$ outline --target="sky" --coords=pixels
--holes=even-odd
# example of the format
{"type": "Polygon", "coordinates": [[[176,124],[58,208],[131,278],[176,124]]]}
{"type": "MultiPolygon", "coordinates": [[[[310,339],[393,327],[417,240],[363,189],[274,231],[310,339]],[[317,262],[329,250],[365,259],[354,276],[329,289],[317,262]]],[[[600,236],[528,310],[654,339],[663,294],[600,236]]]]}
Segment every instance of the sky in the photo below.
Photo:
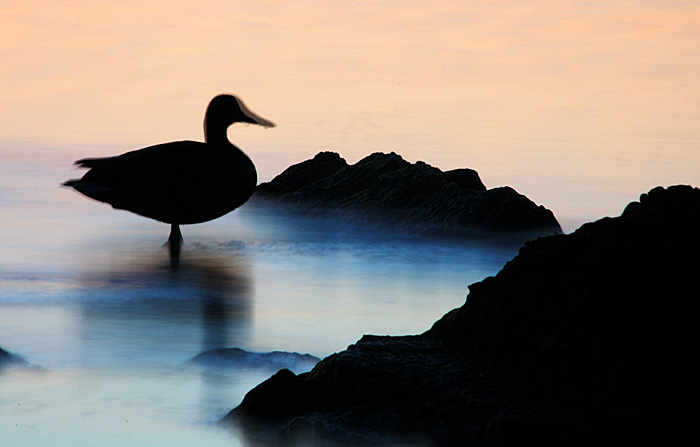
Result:
{"type": "Polygon", "coordinates": [[[620,213],[625,204],[657,185],[700,182],[700,3],[696,1],[331,1],[121,1],[1,1],[0,20],[0,164],[15,157],[40,160],[52,157],[69,171],[73,159],[116,154],[162,142],[186,139],[202,140],[202,119],[208,101],[217,94],[229,91],[242,97],[251,109],[278,124],[275,129],[234,124],[229,130],[230,139],[253,159],[264,182],[288,167],[325,150],[336,151],[352,163],[374,152],[397,152],[411,162],[421,160],[443,169],[476,168],[487,187],[509,185],[555,213],[567,231],[588,220],[620,213]]]}

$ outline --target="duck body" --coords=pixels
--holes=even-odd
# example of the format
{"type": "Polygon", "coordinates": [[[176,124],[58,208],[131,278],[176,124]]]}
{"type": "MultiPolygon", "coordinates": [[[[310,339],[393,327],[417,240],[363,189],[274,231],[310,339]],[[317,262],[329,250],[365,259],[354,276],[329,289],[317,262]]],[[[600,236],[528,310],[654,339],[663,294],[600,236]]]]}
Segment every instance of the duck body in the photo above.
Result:
{"type": "Polygon", "coordinates": [[[72,180],[64,183],[88,197],[111,205],[117,209],[122,209],[166,223],[183,225],[201,223],[221,217],[244,204],[252,194],[258,181],[254,164],[244,153],[231,144],[216,145],[192,141],[180,141],[153,146],[112,157],[83,159],[76,162],[77,166],[91,169],[79,180],[72,180]]]}
{"type": "Polygon", "coordinates": [[[89,169],[82,178],[66,181],[63,185],[74,189],[85,196],[110,205],[116,209],[122,209],[172,225],[171,240],[180,241],[179,225],[194,224],[209,221],[225,215],[245,203],[253,193],[257,182],[256,168],[250,158],[228,141],[227,128],[236,121],[274,127],[274,123],[255,114],[238,98],[232,95],[224,94],[213,98],[207,109],[204,122],[205,142],[179,141],[161,144],[106,158],[88,158],[75,161],[76,167],[89,169]]]}

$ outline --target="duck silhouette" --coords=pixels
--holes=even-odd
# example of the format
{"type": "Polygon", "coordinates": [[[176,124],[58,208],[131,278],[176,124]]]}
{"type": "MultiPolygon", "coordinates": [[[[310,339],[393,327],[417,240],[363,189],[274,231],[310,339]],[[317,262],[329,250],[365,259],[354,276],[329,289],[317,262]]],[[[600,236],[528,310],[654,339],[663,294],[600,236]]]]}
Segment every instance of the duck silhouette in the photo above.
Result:
{"type": "Polygon", "coordinates": [[[274,123],[252,112],[239,97],[228,94],[222,94],[212,99],[207,108],[204,121],[205,142],[179,141],[152,146],[111,157],[82,159],[75,162],[76,167],[89,169],[81,179],[67,180],[63,185],[74,189],[85,196],[110,205],[114,208],[125,210],[172,225],[168,241],[171,257],[179,256],[182,239],[180,225],[201,223],[221,217],[239,207],[247,201],[254,191],[257,181],[256,169],[250,158],[228,140],[227,129],[233,123],[240,122],[256,124],[267,127],[275,127],[274,123]]]}

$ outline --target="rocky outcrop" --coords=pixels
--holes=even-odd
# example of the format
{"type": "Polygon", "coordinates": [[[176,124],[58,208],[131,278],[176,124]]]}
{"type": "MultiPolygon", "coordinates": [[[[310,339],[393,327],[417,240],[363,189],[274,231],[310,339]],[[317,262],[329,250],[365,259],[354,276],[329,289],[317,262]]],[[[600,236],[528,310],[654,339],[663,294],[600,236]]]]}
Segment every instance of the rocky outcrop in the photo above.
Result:
{"type": "Polygon", "coordinates": [[[283,370],[248,393],[241,405],[230,413],[229,420],[255,420],[282,433],[294,432],[297,427],[312,427],[325,434],[366,437],[368,433],[420,433],[439,445],[536,445],[559,444],[575,445],[692,442],[699,437],[694,427],[698,394],[695,354],[700,346],[698,294],[700,283],[700,190],[686,186],[654,189],[626,207],[621,216],[584,225],[573,234],[553,236],[530,242],[495,276],[472,285],[465,304],[444,316],[425,334],[407,337],[365,337],[347,350],[324,359],[311,372],[298,375],[283,370]]]}
{"type": "Polygon", "coordinates": [[[515,258],[506,264],[496,276],[470,286],[467,303],[439,320],[427,335],[450,350],[460,354],[493,360],[506,364],[512,363],[556,382],[599,387],[610,381],[605,387],[633,386],[631,381],[652,379],[645,374],[656,369],[646,363],[653,358],[661,360],[674,355],[679,362],[688,358],[678,354],[694,347],[699,340],[697,324],[700,280],[700,189],[677,185],[668,189],[657,188],[641,196],[640,201],[629,204],[620,217],[603,219],[584,225],[573,234],[548,237],[526,243],[515,258]],[[576,368],[608,364],[604,376],[594,377],[590,373],[570,375],[576,368]]]}
{"type": "Polygon", "coordinates": [[[311,159],[290,167],[270,182],[259,185],[252,202],[269,201],[291,205],[299,213],[332,216],[348,222],[384,225],[416,233],[446,234],[450,235],[476,232],[525,233],[529,237],[562,232],[552,212],[536,204],[509,187],[486,189],[475,170],[459,169],[444,172],[423,162],[409,163],[397,154],[374,153],[351,166],[335,152],[321,152],[311,159]]]}
{"type": "Polygon", "coordinates": [[[302,354],[294,352],[277,351],[265,352],[254,352],[248,351],[238,348],[219,348],[203,352],[188,361],[188,363],[210,367],[229,369],[245,368],[246,369],[259,369],[274,372],[284,368],[295,372],[301,372],[310,371],[320,359],[309,354],[302,354]]]}

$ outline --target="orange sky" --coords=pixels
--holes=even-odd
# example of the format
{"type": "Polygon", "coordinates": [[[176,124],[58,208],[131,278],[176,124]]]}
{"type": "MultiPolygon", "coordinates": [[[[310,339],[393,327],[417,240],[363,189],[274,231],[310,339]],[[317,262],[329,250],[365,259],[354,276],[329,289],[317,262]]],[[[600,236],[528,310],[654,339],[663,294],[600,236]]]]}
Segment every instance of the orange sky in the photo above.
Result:
{"type": "MultiPolygon", "coordinates": [[[[231,139],[254,158],[264,181],[291,163],[311,157],[320,150],[336,150],[352,162],[374,151],[395,151],[412,161],[420,159],[443,168],[473,167],[489,187],[507,184],[556,211],[571,208],[574,201],[595,201],[607,193],[614,195],[608,211],[618,213],[625,203],[656,184],[700,183],[700,3],[692,1],[583,2],[575,1],[426,2],[408,1],[260,1],[248,4],[215,1],[151,2],[39,1],[4,2],[0,12],[0,148],[21,146],[60,150],[70,157],[111,154],[170,140],[202,138],[201,122],[208,99],[220,92],[239,93],[253,110],[279,124],[274,130],[234,125],[230,130],[231,139]]],[[[599,204],[591,215],[609,212],[599,204]]]]}

